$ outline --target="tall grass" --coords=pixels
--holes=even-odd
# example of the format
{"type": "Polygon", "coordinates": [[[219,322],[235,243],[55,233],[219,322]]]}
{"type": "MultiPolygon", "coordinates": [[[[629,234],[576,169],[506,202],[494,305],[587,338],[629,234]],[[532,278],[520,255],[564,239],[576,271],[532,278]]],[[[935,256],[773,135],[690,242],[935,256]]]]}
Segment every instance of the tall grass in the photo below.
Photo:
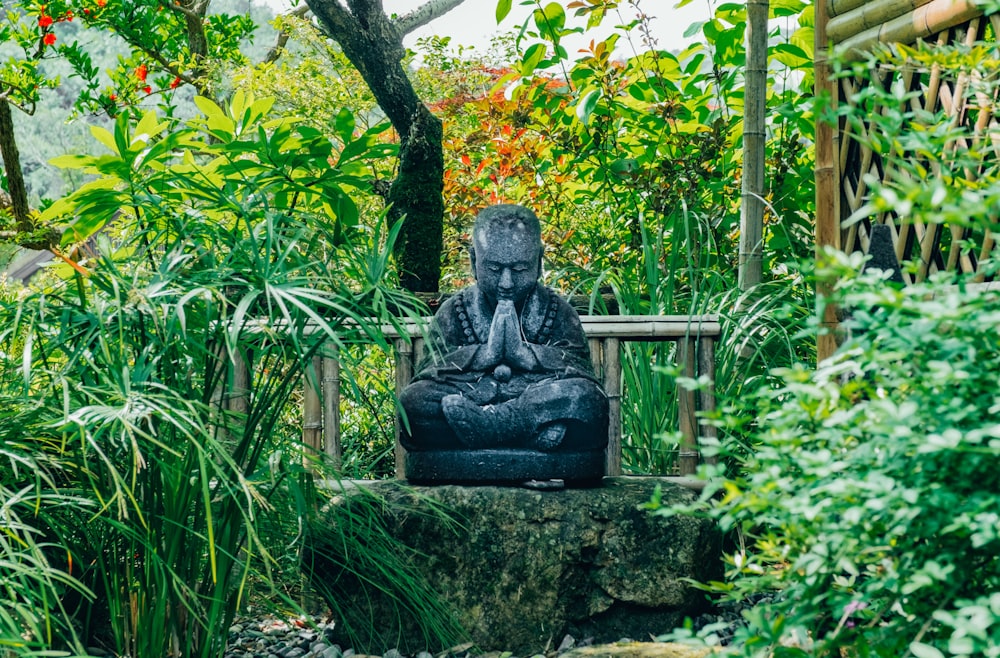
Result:
{"type": "Polygon", "coordinates": [[[434,500],[409,491],[406,497],[396,497],[391,510],[384,499],[364,486],[349,486],[345,483],[333,487],[334,495],[315,522],[309,525],[310,538],[302,564],[313,585],[342,623],[337,630],[338,638],[358,650],[373,652],[384,640],[408,655],[431,648],[445,649],[456,645],[468,637],[453,611],[441,598],[433,586],[413,565],[414,550],[398,544],[388,526],[394,516],[433,515],[440,523],[440,527],[453,533],[455,542],[461,538],[461,521],[434,500]],[[367,598],[371,605],[356,605],[362,598],[367,598]],[[398,638],[389,639],[394,632],[398,638]]]}
{"type": "MultiPolygon", "coordinates": [[[[743,417],[752,423],[753,410],[744,407],[747,393],[776,383],[770,369],[812,359],[814,348],[805,333],[814,306],[812,290],[791,264],[785,273],[745,293],[736,288],[735,271],[726,271],[726,252],[735,245],[717,242],[711,217],[685,209],[655,220],[637,219],[640,239],[638,248],[627,253],[629,261],[617,267],[564,268],[558,275],[577,282],[578,288],[590,291],[593,311],[608,312],[598,292],[603,287],[611,287],[620,314],[655,315],[719,315],[723,333],[716,348],[716,376],[714,384],[718,402],[715,417],[702,416],[702,421],[717,424],[722,415],[743,417]]],[[[623,467],[632,473],[674,473],[680,437],[676,388],[684,381],[677,365],[676,343],[622,343],[623,388],[622,409],[622,435],[623,467]]],[[[746,444],[746,434],[735,430],[737,423],[724,423],[725,440],[746,444]]]]}
{"type": "Polygon", "coordinates": [[[356,180],[330,167],[331,146],[314,131],[296,128],[293,121],[265,122],[267,104],[239,97],[226,109],[200,103],[207,116],[179,126],[144,116],[134,130],[125,118],[103,140],[112,155],[65,158],[61,163],[85,168],[101,177],[52,207],[51,213],[75,217],[70,234],[81,238],[103,225],[108,208],[122,209],[114,228],[97,236],[86,259],[77,258],[66,284],[0,302],[0,352],[17,356],[17,375],[0,379],[2,407],[16,410],[17,428],[3,433],[5,451],[19,435],[39,457],[33,466],[8,460],[0,502],[9,507],[17,571],[6,572],[4,632],[40,647],[72,649],[82,643],[133,657],[222,656],[230,624],[255,578],[269,581],[278,562],[260,528],[305,527],[316,501],[297,443],[280,443],[285,405],[315,355],[362,340],[387,348],[379,325],[419,312],[392,283],[388,257],[397,231],[370,233],[352,224],[344,189],[356,180]]]}

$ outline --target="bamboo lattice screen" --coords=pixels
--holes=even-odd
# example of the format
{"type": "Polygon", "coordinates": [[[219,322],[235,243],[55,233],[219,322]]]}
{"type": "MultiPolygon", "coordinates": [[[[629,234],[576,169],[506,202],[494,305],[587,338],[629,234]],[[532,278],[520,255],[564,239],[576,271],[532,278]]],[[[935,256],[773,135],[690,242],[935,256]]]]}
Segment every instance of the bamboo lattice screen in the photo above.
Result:
{"type": "MultiPolygon", "coordinates": [[[[914,43],[919,39],[932,44],[971,43],[984,39],[995,40],[1000,31],[1000,15],[985,16],[972,0],[817,0],[816,5],[816,75],[818,91],[827,91],[836,103],[854,103],[866,86],[878,85],[885,89],[901,86],[916,93],[911,101],[913,109],[944,110],[951,125],[970,127],[974,140],[987,140],[984,144],[996,154],[1000,145],[1000,124],[997,119],[997,98],[975,93],[968,75],[952,75],[938,68],[923,71],[915,67],[879,67],[864,76],[832,80],[827,48],[830,44],[849,53],[848,58],[860,59],[878,43],[914,43]]],[[[959,271],[983,277],[977,270],[978,263],[996,248],[994,235],[986,231],[975,232],[967,226],[902,221],[891,209],[847,222],[868,200],[866,173],[883,181],[893,174],[892,165],[866,145],[867,140],[856,128],[842,119],[837,127],[818,123],[816,165],[817,208],[816,247],[832,246],[846,252],[867,252],[873,223],[885,224],[891,228],[897,260],[915,265],[905,278],[908,283],[919,281],[940,270],[959,271]]],[[[837,347],[832,334],[820,338],[819,359],[825,358],[837,347]]],[[[824,322],[832,330],[836,325],[835,310],[829,309],[824,322]]],[[[877,130],[877,122],[864,121],[862,131],[877,130]]]]}

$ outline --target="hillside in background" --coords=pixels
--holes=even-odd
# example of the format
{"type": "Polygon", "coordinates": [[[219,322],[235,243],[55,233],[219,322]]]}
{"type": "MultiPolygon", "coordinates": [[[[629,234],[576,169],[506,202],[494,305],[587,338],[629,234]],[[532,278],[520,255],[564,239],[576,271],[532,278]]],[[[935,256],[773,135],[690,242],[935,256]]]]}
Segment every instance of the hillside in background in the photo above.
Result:
{"type": "MultiPolygon", "coordinates": [[[[82,81],[73,75],[68,63],[61,58],[44,61],[48,73],[60,76],[61,83],[58,88],[42,95],[42,101],[31,116],[15,110],[14,115],[16,135],[31,206],[45,205],[45,200],[59,198],[79,185],[79,173],[71,170],[61,170],[49,164],[51,158],[68,153],[92,153],[102,147],[89,135],[89,125],[110,125],[107,115],[77,115],[72,107],[82,87],[82,81]]],[[[276,14],[267,4],[256,0],[212,0],[212,13],[249,14],[259,28],[252,42],[246,42],[242,50],[250,62],[260,61],[273,43],[276,33],[270,23],[276,14]]],[[[84,49],[90,52],[98,69],[102,71],[102,84],[108,84],[107,69],[112,68],[129,51],[123,41],[115,34],[84,28],[77,22],[68,22],[61,25],[65,39],[76,38],[84,49]]],[[[154,92],[146,103],[151,109],[165,99],[154,92]]],[[[188,87],[165,92],[190,97],[193,93],[188,87]]],[[[12,46],[4,43],[0,48],[0,56],[6,54],[12,46]]]]}

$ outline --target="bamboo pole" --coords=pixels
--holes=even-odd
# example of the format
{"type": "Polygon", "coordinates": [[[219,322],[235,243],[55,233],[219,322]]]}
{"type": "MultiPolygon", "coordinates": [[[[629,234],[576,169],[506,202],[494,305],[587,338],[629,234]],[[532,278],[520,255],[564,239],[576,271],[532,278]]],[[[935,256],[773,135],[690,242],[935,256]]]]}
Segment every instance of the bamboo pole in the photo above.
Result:
{"type": "MultiPolygon", "coordinates": [[[[987,232],[984,238],[978,259],[981,262],[990,257],[994,249],[995,243],[993,233],[987,232]]],[[[981,283],[985,282],[985,273],[981,270],[974,276],[974,281],[977,283],[981,283]]]]}
{"type": "Polygon", "coordinates": [[[827,37],[836,44],[867,29],[873,28],[912,11],[921,6],[928,4],[932,0],[872,0],[850,11],[829,19],[827,26],[827,37]]]}
{"type": "MultiPolygon", "coordinates": [[[[698,375],[708,377],[709,383],[701,392],[701,411],[707,415],[713,414],[716,409],[715,384],[715,371],[714,338],[710,337],[700,337],[699,342],[699,351],[698,358],[699,362],[698,375]]],[[[701,435],[708,439],[717,440],[717,427],[710,423],[704,425],[700,430],[701,435]]],[[[708,464],[717,464],[718,456],[714,455],[705,459],[708,464]]]]}
{"type": "MultiPolygon", "coordinates": [[[[887,22],[860,32],[846,39],[838,45],[844,50],[844,57],[848,60],[859,60],[876,45],[880,43],[898,43],[909,44],[955,26],[983,14],[983,9],[977,5],[976,0],[933,0],[927,4],[887,22]]],[[[817,24],[819,19],[817,11],[817,24]]]]}
{"type": "MultiPolygon", "coordinates": [[[[718,315],[710,314],[702,315],[639,315],[581,316],[580,320],[585,334],[589,337],[603,338],[610,337],[619,337],[631,340],[648,340],[655,341],[667,338],[679,338],[688,334],[694,326],[701,335],[719,335],[721,331],[718,315]]],[[[394,339],[406,336],[416,341],[420,340],[421,329],[430,319],[419,322],[404,322],[402,333],[391,325],[384,325],[379,329],[386,338],[394,339]]]]}
{"type": "MultiPolygon", "coordinates": [[[[397,396],[401,393],[405,386],[409,384],[413,376],[413,344],[406,338],[394,339],[395,351],[395,389],[397,396]]],[[[394,447],[396,476],[400,479],[405,478],[405,450],[400,442],[401,427],[399,421],[395,425],[395,440],[394,447]]]]}
{"type": "Polygon", "coordinates": [[[340,439],[340,370],[339,351],[334,348],[333,354],[322,359],[322,412],[323,448],[333,468],[339,472],[342,465],[342,447],[340,439]]]}
{"type": "Polygon", "coordinates": [[[738,281],[740,289],[746,291],[762,281],[763,229],[765,185],[765,120],[767,89],[767,43],[769,0],[748,0],[747,7],[745,102],[743,140],[744,150],[742,183],[741,228],[740,232],[738,281]]]}
{"type": "MultiPolygon", "coordinates": [[[[816,195],[816,216],[815,239],[817,254],[826,247],[840,249],[839,194],[840,181],[839,154],[835,142],[835,127],[817,115],[816,124],[816,166],[815,173],[816,195]]],[[[815,14],[815,74],[817,95],[829,95],[831,105],[837,102],[837,82],[832,79],[828,55],[828,42],[826,36],[827,0],[817,0],[815,14]]],[[[817,337],[817,358],[819,362],[832,355],[837,346],[835,334],[838,324],[835,307],[826,305],[821,322],[822,333],[817,337]]],[[[817,296],[823,296],[829,293],[830,289],[821,284],[817,286],[817,296]]]]}
{"type": "Polygon", "coordinates": [[[314,357],[311,361],[310,369],[303,376],[304,391],[303,396],[303,444],[307,451],[304,457],[304,463],[308,466],[313,458],[320,453],[321,449],[323,420],[319,391],[320,383],[318,375],[320,371],[320,357],[314,357]]]}
{"type": "MultiPolygon", "coordinates": [[[[697,423],[695,411],[695,391],[686,389],[678,384],[677,389],[679,424],[679,430],[681,434],[681,440],[678,459],[679,475],[683,476],[692,475],[696,472],[699,457],[697,437],[697,423]]],[[[695,354],[697,347],[697,340],[694,336],[678,340],[677,353],[677,362],[684,377],[691,379],[695,378],[695,354]]]]}
{"type": "Polygon", "coordinates": [[[606,450],[606,475],[617,476],[622,474],[622,423],[621,400],[622,394],[620,348],[620,338],[611,337],[603,340],[603,384],[609,403],[609,415],[608,444],[606,450]]]}
{"type": "MultiPolygon", "coordinates": [[[[824,16],[831,18],[854,10],[870,1],[868,0],[827,0],[827,8],[824,16]]],[[[817,3],[817,16],[818,14],[818,5],[817,3]]]]}

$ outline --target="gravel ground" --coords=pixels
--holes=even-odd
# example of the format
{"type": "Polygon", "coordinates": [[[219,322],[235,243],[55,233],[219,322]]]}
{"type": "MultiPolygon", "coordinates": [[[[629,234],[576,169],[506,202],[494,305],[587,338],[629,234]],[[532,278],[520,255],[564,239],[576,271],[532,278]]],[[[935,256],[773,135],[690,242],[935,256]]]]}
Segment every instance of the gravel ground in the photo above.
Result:
{"type": "MultiPolygon", "coordinates": [[[[330,640],[334,623],[321,617],[284,619],[271,615],[258,618],[240,618],[230,629],[229,644],[225,657],[233,658],[376,658],[355,653],[353,649],[341,647],[330,640]]],[[[464,644],[437,654],[422,652],[411,658],[469,658],[474,655],[483,658],[499,658],[502,652],[481,653],[473,651],[473,644],[464,644]]],[[[578,641],[567,635],[556,649],[545,654],[547,658],[555,656],[570,649],[588,645],[589,641],[578,641]]],[[[398,650],[391,649],[380,658],[405,658],[398,650]]]]}
{"type": "MultiPolygon", "coordinates": [[[[229,643],[225,658],[376,658],[355,653],[353,649],[341,647],[331,641],[334,623],[321,615],[308,618],[282,618],[273,614],[259,617],[240,617],[230,629],[229,643]]],[[[716,633],[725,642],[732,637],[733,630],[742,623],[741,607],[730,604],[694,619],[695,630],[710,624],[723,626],[716,633]]],[[[474,652],[471,644],[454,647],[438,654],[422,652],[412,657],[405,657],[398,651],[392,648],[380,658],[470,658],[474,656],[485,658],[507,658],[500,652],[482,653],[474,652]]],[[[562,653],[594,644],[588,639],[579,639],[566,635],[558,646],[544,654],[546,658],[554,658],[562,653]]]]}

